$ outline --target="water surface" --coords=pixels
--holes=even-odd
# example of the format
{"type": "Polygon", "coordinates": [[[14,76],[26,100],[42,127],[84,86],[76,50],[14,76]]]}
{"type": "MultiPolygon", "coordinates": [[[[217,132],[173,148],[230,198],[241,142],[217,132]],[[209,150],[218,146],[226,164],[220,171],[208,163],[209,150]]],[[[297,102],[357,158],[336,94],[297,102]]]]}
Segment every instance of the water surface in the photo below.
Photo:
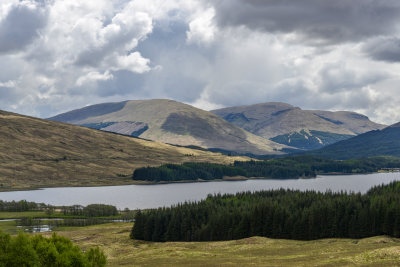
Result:
{"type": "Polygon", "coordinates": [[[375,185],[386,184],[395,180],[400,180],[400,173],[377,173],[365,175],[350,175],[320,176],[314,179],[300,179],[278,180],[263,179],[240,181],[232,181],[189,183],[159,184],[157,185],[135,185],[92,187],[75,187],[47,188],[40,190],[26,191],[0,192],[0,199],[5,201],[20,200],[24,200],[55,205],[72,205],[77,204],[85,206],[89,204],[98,203],[115,205],[119,209],[129,208],[130,209],[140,209],[153,208],[171,205],[186,201],[195,201],[203,199],[209,194],[220,193],[233,193],[245,191],[256,191],[281,188],[305,190],[314,190],[324,192],[328,190],[337,191],[349,191],[365,193],[370,188],[375,185]]]}

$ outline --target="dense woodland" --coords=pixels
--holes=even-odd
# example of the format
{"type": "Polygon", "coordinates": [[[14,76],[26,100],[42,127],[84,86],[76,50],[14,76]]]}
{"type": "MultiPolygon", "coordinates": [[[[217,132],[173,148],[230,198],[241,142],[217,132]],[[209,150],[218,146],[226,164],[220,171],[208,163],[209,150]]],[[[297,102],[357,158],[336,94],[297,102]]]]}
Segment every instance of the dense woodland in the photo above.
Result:
{"type": "Polygon", "coordinates": [[[132,238],[151,241],[210,241],[238,239],[254,236],[303,240],[308,240],[324,238],[360,238],[385,234],[396,237],[400,237],[400,182],[393,182],[389,185],[374,187],[363,195],[359,193],[333,192],[320,193],[312,191],[303,192],[288,190],[263,191],[254,193],[246,192],[233,195],[220,195],[208,196],[205,200],[198,202],[181,204],[170,208],[161,208],[137,213],[131,233],[132,238]]]}
{"type": "Polygon", "coordinates": [[[368,173],[375,172],[383,168],[391,168],[400,167],[400,158],[384,157],[378,157],[343,161],[326,159],[310,156],[295,156],[291,157],[272,159],[261,161],[248,161],[244,162],[238,161],[231,165],[226,165],[206,163],[185,163],[180,165],[174,164],[167,164],[157,167],[149,167],[139,168],[134,171],[133,176],[133,180],[142,180],[158,182],[161,181],[200,180],[207,180],[220,179],[231,176],[258,177],[281,179],[286,179],[304,177],[314,177],[318,174],[325,173],[368,173]]]}

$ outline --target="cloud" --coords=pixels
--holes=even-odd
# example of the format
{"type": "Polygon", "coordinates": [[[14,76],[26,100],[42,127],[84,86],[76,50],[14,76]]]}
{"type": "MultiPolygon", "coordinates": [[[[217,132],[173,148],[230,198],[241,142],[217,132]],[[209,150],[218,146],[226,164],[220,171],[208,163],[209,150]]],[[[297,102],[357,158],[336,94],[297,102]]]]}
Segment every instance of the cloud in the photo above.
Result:
{"type": "Polygon", "coordinates": [[[367,55],[373,59],[383,61],[395,63],[396,62],[400,62],[400,38],[396,37],[379,37],[374,39],[373,39],[368,42],[363,46],[363,50],[367,55]]]}
{"type": "Polygon", "coordinates": [[[218,0],[209,2],[214,4],[216,12],[216,20],[219,26],[224,27],[235,27],[244,26],[250,29],[265,32],[274,33],[295,34],[299,36],[294,40],[314,45],[329,45],[344,42],[350,42],[359,41],[369,37],[390,34],[399,26],[400,6],[400,2],[393,0],[384,0],[380,1],[368,0],[344,0],[330,1],[308,0],[287,1],[275,0],[218,0]]]}
{"type": "Polygon", "coordinates": [[[380,122],[392,123],[400,119],[400,100],[397,96],[400,79],[399,46],[400,27],[399,2],[392,0],[317,1],[313,0],[284,1],[280,0],[221,0],[209,1],[187,0],[91,0],[81,1],[1,0],[0,5],[0,36],[14,36],[8,39],[0,38],[0,108],[34,116],[46,117],[91,104],[132,99],[170,98],[207,109],[272,101],[283,101],[306,109],[351,110],[361,112],[380,122]]]}
{"type": "Polygon", "coordinates": [[[39,31],[47,24],[47,12],[41,5],[35,2],[27,1],[24,1],[9,5],[7,12],[0,17],[0,53],[15,52],[22,50],[28,45],[32,43],[35,39],[39,37],[39,31]]]}
{"type": "Polygon", "coordinates": [[[104,73],[103,74],[95,71],[91,72],[90,72],[83,76],[79,77],[76,83],[77,86],[81,86],[85,85],[99,81],[106,81],[112,79],[113,79],[114,76],[107,71],[104,73]]]}
{"type": "Polygon", "coordinates": [[[366,69],[357,69],[351,66],[347,66],[346,62],[336,62],[324,65],[319,71],[317,76],[319,89],[324,92],[334,94],[332,93],[342,92],[350,90],[356,90],[361,88],[367,85],[372,85],[380,81],[390,78],[389,75],[379,71],[373,71],[366,69]]]}
{"type": "Polygon", "coordinates": [[[209,8],[204,11],[200,12],[189,24],[189,31],[187,31],[187,41],[190,43],[204,44],[207,45],[213,41],[217,30],[216,26],[214,25],[212,21],[215,15],[215,11],[213,8],[209,8]]]}

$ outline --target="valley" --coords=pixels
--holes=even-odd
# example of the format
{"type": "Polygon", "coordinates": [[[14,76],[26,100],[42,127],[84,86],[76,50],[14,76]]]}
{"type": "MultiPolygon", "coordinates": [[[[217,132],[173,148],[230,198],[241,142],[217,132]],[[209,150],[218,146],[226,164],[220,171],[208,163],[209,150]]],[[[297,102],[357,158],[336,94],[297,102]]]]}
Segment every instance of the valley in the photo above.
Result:
{"type": "Polygon", "coordinates": [[[107,258],[107,266],[133,265],[146,266],[170,266],[203,265],[213,258],[215,266],[227,265],[238,266],[251,264],[259,266],[330,265],[394,266],[400,261],[400,246],[397,215],[398,188],[399,172],[389,172],[400,167],[397,124],[387,127],[372,122],[363,115],[346,112],[306,111],[280,103],[264,103],[258,112],[267,116],[265,109],[273,107],[270,115],[279,118],[273,124],[271,118],[257,118],[257,132],[249,128],[250,115],[229,114],[223,117],[172,100],[147,100],[100,104],[69,112],[46,120],[0,111],[0,164],[0,199],[10,201],[26,200],[55,205],[55,210],[0,212],[0,229],[21,239],[20,230],[39,232],[30,234],[28,238],[40,235],[49,236],[54,232],[69,239],[84,252],[98,246],[107,258]],[[84,214],[85,207],[75,204],[99,207],[114,205],[118,208],[117,214],[92,217],[84,214]],[[261,135],[271,127],[278,131],[283,134],[271,137],[261,135]],[[59,212],[66,206],[74,207],[75,216],[59,212]],[[333,205],[344,212],[333,215],[333,205]],[[319,214],[331,215],[326,222],[319,214]],[[325,230],[317,225],[327,225],[330,230],[325,230]],[[307,205],[311,198],[320,199],[307,205]],[[308,126],[295,126],[298,121],[308,126]],[[218,225],[230,231],[218,230],[218,225]],[[369,198],[369,194],[376,194],[375,198],[369,198]],[[208,209],[200,210],[205,204],[208,209]],[[280,205],[275,204],[286,198],[280,205]]]}
{"type": "Polygon", "coordinates": [[[395,0],[284,1],[274,0],[224,0],[210,1],[188,0],[88,0],[82,1],[48,0],[0,0],[0,267],[215,266],[333,266],[400,266],[400,2],[395,0]]]}

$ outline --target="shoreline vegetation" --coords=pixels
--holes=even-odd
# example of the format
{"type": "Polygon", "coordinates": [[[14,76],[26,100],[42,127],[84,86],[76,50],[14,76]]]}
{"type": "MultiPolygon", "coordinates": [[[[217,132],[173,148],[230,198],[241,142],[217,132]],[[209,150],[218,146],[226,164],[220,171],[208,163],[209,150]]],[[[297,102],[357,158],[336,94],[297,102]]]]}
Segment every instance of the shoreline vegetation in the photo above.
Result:
{"type": "Polygon", "coordinates": [[[45,188],[70,187],[88,187],[111,186],[136,185],[149,185],[175,183],[181,183],[229,181],[241,181],[253,179],[304,179],[315,178],[319,175],[339,175],[362,174],[368,174],[380,172],[397,172],[400,165],[400,158],[386,156],[349,160],[334,160],[310,156],[293,156],[289,157],[263,160],[236,161],[232,164],[199,163],[191,162],[180,164],[166,164],[155,167],[143,167],[135,169],[132,175],[126,175],[116,178],[112,178],[105,180],[98,180],[77,182],[72,184],[66,184],[63,182],[45,185],[8,188],[0,186],[0,192],[20,191],[41,190],[45,188]]]}
{"type": "Polygon", "coordinates": [[[51,231],[60,227],[73,226],[84,226],[108,223],[117,221],[124,222],[133,222],[135,217],[136,211],[127,209],[122,210],[118,210],[115,206],[103,204],[92,204],[85,206],[80,205],[62,206],[58,206],[48,205],[43,203],[29,202],[25,200],[17,201],[4,201],[0,200],[0,228],[7,233],[16,233],[21,230],[29,232],[42,232],[41,228],[46,228],[46,231],[51,231]]]}
{"type": "Polygon", "coordinates": [[[207,163],[194,163],[194,162],[179,164],[166,164],[156,167],[144,167],[136,169],[133,174],[132,179],[138,181],[156,183],[187,182],[215,181],[234,180],[261,179],[287,179],[314,178],[318,175],[335,175],[364,174],[380,172],[388,172],[392,169],[398,169],[400,165],[400,158],[390,157],[376,157],[360,159],[346,160],[334,160],[321,158],[310,156],[293,156],[291,157],[258,161],[253,160],[249,161],[235,161],[232,165],[227,165],[207,163]]]}

